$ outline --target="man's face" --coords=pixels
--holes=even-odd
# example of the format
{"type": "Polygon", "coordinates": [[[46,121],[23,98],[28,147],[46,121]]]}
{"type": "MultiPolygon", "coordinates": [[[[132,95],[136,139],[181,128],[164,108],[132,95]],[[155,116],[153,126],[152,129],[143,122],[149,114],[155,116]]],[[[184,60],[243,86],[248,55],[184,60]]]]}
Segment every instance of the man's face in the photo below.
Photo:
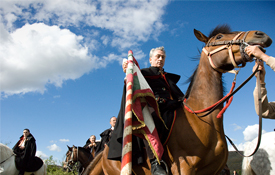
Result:
{"type": "Polygon", "coordinates": [[[161,69],[161,71],[165,63],[165,60],[166,56],[164,52],[160,50],[155,50],[152,56],[149,60],[152,67],[157,67],[161,69]]]}
{"type": "Polygon", "coordinates": [[[111,126],[114,127],[116,123],[116,117],[112,117],[110,121],[111,126]]]}
{"type": "Polygon", "coordinates": [[[92,143],[95,142],[96,138],[95,136],[91,136],[90,139],[90,140],[92,143]]]}
{"type": "Polygon", "coordinates": [[[26,137],[31,133],[27,130],[24,130],[23,132],[23,136],[26,137]]]}

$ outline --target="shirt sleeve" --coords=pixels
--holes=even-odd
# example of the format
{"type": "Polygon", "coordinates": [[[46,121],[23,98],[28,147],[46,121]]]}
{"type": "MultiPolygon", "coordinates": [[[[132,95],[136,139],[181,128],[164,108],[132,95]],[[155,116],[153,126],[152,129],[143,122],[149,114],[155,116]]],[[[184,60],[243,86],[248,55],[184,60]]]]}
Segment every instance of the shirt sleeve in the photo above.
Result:
{"type": "MultiPolygon", "coordinates": [[[[265,118],[275,119],[275,102],[268,102],[267,93],[267,91],[265,87],[265,83],[260,85],[262,100],[261,98],[262,108],[262,117],[265,118]]],[[[254,100],[255,109],[257,114],[259,115],[259,104],[258,91],[257,82],[255,88],[253,92],[254,100]]]]}
{"type": "Polygon", "coordinates": [[[265,63],[269,66],[270,66],[273,71],[275,71],[275,58],[270,56],[267,62],[265,63]]]}

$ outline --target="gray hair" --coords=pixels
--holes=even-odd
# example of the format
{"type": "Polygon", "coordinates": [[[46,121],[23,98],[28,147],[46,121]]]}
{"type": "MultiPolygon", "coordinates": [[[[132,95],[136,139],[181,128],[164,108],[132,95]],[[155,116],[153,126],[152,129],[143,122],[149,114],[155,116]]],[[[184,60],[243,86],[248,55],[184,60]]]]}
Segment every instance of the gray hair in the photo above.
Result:
{"type": "Polygon", "coordinates": [[[166,53],[163,46],[155,48],[152,48],[150,52],[149,57],[150,59],[153,55],[153,54],[156,50],[160,50],[164,52],[164,53],[166,57],[166,53]]]}
{"type": "Polygon", "coordinates": [[[117,118],[114,116],[113,115],[110,119],[110,123],[111,121],[112,118],[117,118]]]}

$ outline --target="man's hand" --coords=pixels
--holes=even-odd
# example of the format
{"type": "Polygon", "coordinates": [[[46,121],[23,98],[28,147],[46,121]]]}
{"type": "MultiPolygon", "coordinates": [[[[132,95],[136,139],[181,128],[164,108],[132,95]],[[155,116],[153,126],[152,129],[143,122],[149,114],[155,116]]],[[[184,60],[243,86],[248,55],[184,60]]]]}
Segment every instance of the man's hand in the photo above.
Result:
{"type": "Polygon", "coordinates": [[[95,141],[94,143],[89,144],[89,147],[96,146],[96,145],[95,141]]]}
{"type": "MultiPolygon", "coordinates": [[[[259,68],[258,69],[260,72],[260,82],[261,84],[265,83],[265,76],[266,72],[262,61],[260,61],[259,64],[259,68]]],[[[255,64],[253,68],[253,73],[255,71],[258,65],[258,64],[256,61],[255,64]]],[[[257,77],[258,72],[254,75],[257,77]]]]}
{"type": "Polygon", "coordinates": [[[246,53],[251,57],[254,57],[252,56],[257,57],[255,58],[265,61],[266,63],[269,58],[269,56],[264,53],[265,52],[262,52],[258,46],[247,46],[245,49],[246,53]]]}
{"type": "Polygon", "coordinates": [[[123,69],[123,71],[125,74],[128,66],[128,60],[127,59],[123,59],[122,67],[123,69]]]}

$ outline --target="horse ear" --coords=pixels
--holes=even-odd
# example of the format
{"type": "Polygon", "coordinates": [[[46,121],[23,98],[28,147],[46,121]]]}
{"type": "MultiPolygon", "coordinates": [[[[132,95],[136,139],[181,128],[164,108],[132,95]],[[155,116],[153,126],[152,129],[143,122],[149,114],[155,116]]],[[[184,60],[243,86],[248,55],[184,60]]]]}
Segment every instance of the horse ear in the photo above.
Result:
{"type": "Polygon", "coordinates": [[[203,42],[206,43],[208,42],[209,38],[204,35],[204,34],[199,31],[195,29],[194,28],[194,33],[195,35],[198,40],[203,42]]]}
{"type": "Polygon", "coordinates": [[[71,152],[72,148],[67,145],[68,148],[71,152]]]}

